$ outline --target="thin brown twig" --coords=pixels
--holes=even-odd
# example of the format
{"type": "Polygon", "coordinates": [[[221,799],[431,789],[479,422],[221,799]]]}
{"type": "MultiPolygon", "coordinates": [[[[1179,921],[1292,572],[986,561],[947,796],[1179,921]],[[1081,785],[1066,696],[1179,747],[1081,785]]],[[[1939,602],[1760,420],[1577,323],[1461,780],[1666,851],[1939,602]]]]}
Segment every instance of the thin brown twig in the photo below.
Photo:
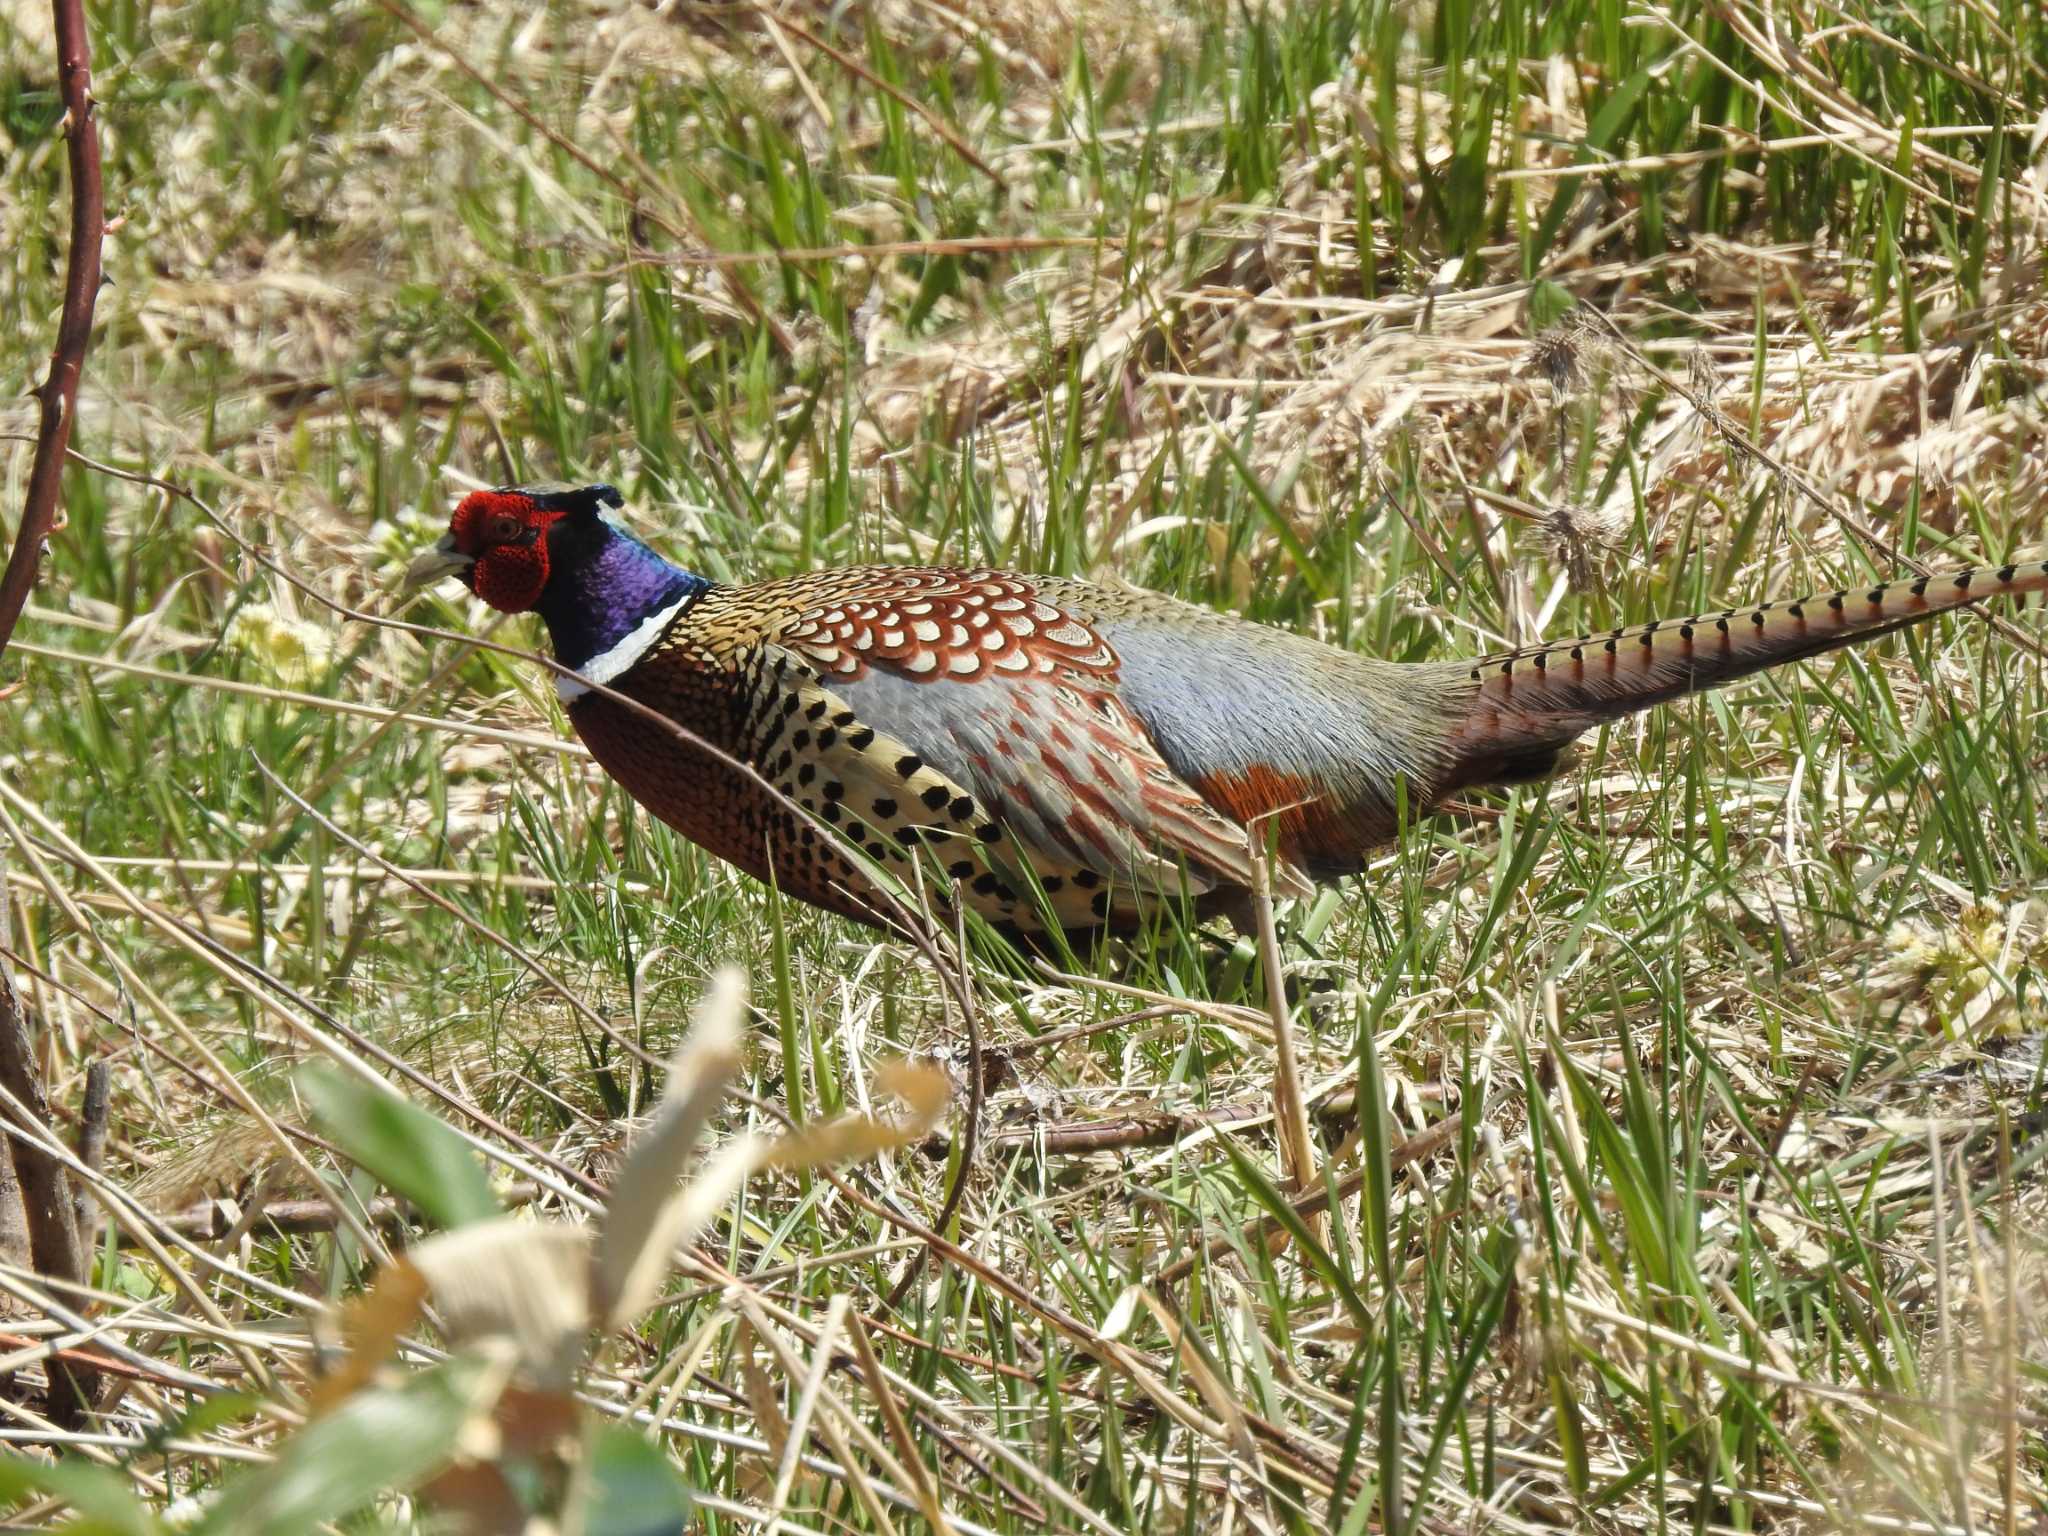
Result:
{"type": "Polygon", "coordinates": [[[90,342],[94,310],[100,284],[104,210],[100,148],[93,114],[90,47],[81,0],[52,0],[57,56],[71,186],[71,228],[63,303],[50,370],[40,390],[40,413],[36,444],[14,545],[0,582],[0,654],[4,651],[36,580],[44,543],[56,524],[62,497],[62,479],[83,365],[90,342]]]}
{"type": "MultiPolygon", "coordinates": [[[[76,1149],[81,1162],[96,1173],[103,1168],[108,1137],[111,1106],[111,1064],[104,1058],[94,1060],[87,1069],[85,1089],[78,1117],[76,1149]]],[[[96,1205],[85,1181],[75,1181],[73,1196],[74,1225],[78,1243],[80,1267],[75,1278],[84,1281],[91,1275],[92,1234],[96,1226],[96,1205]]]]}
{"type": "MultiPolygon", "coordinates": [[[[1274,1117],[1271,1102],[1242,1102],[1188,1112],[1159,1111],[1112,1116],[1099,1119],[1011,1127],[985,1134],[981,1144],[986,1154],[1028,1149],[1050,1156],[1071,1156],[1170,1144],[1203,1131],[1257,1125],[1274,1117]]],[[[1317,1103],[1309,1111],[1315,1120],[1340,1126],[1356,1117],[1356,1092],[1346,1087],[1317,1103]]],[[[943,1137],[931,1137],[922,1146],[927,1155],[945,1155],[948,1145],[943,1137]]]]}
{"type": "MultiPolygon", "coordinates": [[[[36,582],[46,541],[59,523],[66,458],[102,275],[101,252],[105,223],[100,146],[93,111],[90,41],[81,0],[52,0],[53,25],[70,183],[70,233],[62,307],[49,370],[38,394],[40,410],[35,447],[14,543],[0,581],[0,654],[4,652],[36,582]]],[[[64,1171],[25,1135],[13,1135],[0,1149],[13,1163],[25,1212],[31,1256],[38,1272],[68,1280],[82,1278],[90,1256],[83,1254],[72,1191],[64,1171]]],[[[26,1003],[0,967],[0,1051],[6,1084],[26,1113],[42,1115],[42,1130],[51,1123],[40,1072],[28,1039],[26,1003]]],[[[99,1376],[89,1366],[49,1362],[49,1413],[61,1428],[71,1428],[83,1421],[97,1395],[99,1376]]]]}
{"type": "MultiPolygon", "coordinates": [[[[335,1231],[339,1223],[333,1202],[323,1199],[283,1199],[239,1208],[232,1202],[215,1199],[201,1200],[183,1210],[156,1218],[158,1228],[199,1241],[223,1241],[247,1232],[260,1236],[267,1230],[284,1235],[302,1235],[335,1231]]],[[[383,1195],[366,1202],[359,1217],[374,1227],[399,1231],[417,1219],[413,1206],[400,1199],[383,1195]]],[[[501,1204],[507,1209],[530,1205],[541,1197],[541,1186],[523,1180],[497,1192],[501,1204]]],[[[135,1240],[124,1232],[122,1244],[131,1245],[135,1240]]]]}
{"type": "Polygon", "coordinates": [[[50,1346],[46,1340],[8,1331],[0,1331],[0,1348],[9,1351],[47,1351],[46,1358],[49,1363],[63,1362],[74,1367],[83,1366],[97,1375],[113,1376],[151,1382],[173,1389],[189,1388],[189,1383],[169,1373],[146,1371],[141,1366],[86,1347],[50,1346]]]}
{"type": "MultiPolygon", "coordinates": [[[[44,1151],[31,1132],[50,1127],[50,1111],[30,1032],[26,1003],[5,974],[0,972],[0,1082],[24,1115],[40,1122],[34,1126],[5,1125],[0,1154],[11,1157],[25,1214],[31,1261],[38,1275],[76,1281],[84,1272],[70,1186],[64,1168],[44,1151]]],[[[53,1366],[49,1384],[48,1412],[57,1423],[71,1428],[82,1422],[93,1398],[96,1379],[83,1369],[73,1373],[53,1366]]]]}
{"type": "Polygon", "coordinates": [[[1270,855],[1262,826],[1255,824],[1250,830],[1252,897],[1261,966],[1264,970],[1270,1015],[1274,1030],[1275,1056],[1274,1109],[1277,1136],[1290,1191],[1298,1194],[1314,1186],[1317,1180],[1314,1145],[1295,1047],[1292,1013],[1286,995],[1286,978],[1272,902],[1270,855]]]}
{"type": "Polygon", "coordinates": [[[739,251],[695,251],[670,254],[636,251],[634,261],[666,266],[723,267],[771,262],[1015,254],[1049,250],[1099,248],[1108,243],[1104,236],[1014,236],[950,237],[739,251]]]}

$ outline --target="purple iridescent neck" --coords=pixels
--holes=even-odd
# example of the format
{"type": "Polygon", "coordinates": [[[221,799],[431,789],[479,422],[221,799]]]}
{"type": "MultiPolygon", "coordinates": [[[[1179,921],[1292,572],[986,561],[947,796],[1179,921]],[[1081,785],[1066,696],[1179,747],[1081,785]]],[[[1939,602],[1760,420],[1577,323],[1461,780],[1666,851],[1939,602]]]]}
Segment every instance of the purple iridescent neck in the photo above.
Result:
{"type": "Polygon", "coordinates": [[[563,519],[550,538],[550,577],[536,609],[547,625],[557,660],[580,671],[637,633],[653,616],[695,598],[713,583],[674,565],[639,540],[607,520],[563,519]]]}

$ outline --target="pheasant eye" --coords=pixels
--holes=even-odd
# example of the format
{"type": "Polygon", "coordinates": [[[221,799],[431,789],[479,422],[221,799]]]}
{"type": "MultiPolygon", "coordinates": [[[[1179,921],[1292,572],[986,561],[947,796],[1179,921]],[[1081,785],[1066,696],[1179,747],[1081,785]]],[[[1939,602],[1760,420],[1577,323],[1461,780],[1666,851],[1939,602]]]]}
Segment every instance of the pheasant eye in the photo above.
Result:
{"type": "Polygon", "coordinates": [[[513,542],[521,538],[525,530],[523,521],[515,515],[502,513],[493,516],[486,523],[483,530],[484,541],[493,544],[513,542]]]}

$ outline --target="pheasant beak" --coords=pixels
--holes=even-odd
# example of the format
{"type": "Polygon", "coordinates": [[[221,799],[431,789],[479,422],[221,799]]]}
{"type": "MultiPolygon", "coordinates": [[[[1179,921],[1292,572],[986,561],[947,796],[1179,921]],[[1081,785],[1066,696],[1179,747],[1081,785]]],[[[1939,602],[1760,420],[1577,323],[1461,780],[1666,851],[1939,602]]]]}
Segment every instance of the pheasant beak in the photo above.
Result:
{"type": "Polygon", "coordinates": [[[452,534],[442,538],[438,543],[420,553],[409,565],[400,586],[401,595],[414,592],[446,577],[467,572],[475,563],[476,558],[458,551],[452,534]]]}

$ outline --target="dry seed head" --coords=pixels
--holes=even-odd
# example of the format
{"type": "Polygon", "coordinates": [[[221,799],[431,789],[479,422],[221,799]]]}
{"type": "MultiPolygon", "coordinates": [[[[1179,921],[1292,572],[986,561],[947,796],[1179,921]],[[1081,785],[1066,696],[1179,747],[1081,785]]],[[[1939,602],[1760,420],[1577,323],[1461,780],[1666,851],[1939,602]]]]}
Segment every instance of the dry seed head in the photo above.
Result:
{"type": "Polygon", "coordinates": [[[1547,558],[1564,567],[1572,590],[1578,594],[1594,589],[1598,572],[1608,557],[1620,551],[1625,524],[1612,504],[1590,507],[1561,503],[1549,507],[1537,530],[1537,539],[1547,558]]]}
{"type": "Polygon", "coordinates": [[[1568,395],[1581,379],[1580,357],[1576,337],[1568,327],[1557,326],[1539,335],[1532,344],[1527,371],[1543,377],[1549,384],[1554,395],[1560,397],[1568,395]]]}

